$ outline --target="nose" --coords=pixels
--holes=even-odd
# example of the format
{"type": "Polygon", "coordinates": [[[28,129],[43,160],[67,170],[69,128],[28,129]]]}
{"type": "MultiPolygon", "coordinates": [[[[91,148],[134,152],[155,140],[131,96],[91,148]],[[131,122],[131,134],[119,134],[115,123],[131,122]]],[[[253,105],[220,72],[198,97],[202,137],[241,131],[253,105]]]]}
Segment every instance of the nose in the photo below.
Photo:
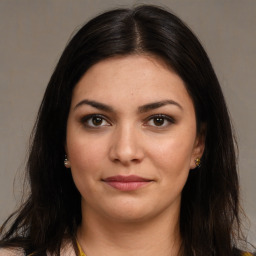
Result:
{"type": "Polygon", "coordinates": [[[140,138],[139,131],[134,127],[127,125],[125,125],[121,127],[117,127],[113,133],[109,154],[111,161],[117,162],[127,166],[133,163],[137,163],[141,162],[144,157],[144,153],[142,145],[142,141],[140,138]]]}

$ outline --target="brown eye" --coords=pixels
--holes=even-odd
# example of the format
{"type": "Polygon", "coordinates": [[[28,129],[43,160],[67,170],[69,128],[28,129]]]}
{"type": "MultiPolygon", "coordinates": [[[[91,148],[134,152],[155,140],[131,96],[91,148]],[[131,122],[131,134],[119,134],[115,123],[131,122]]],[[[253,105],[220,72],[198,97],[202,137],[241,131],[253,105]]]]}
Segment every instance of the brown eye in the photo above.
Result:
{"type": "Polygon", "coordinates": [[[147,126],[163,128],[167,128],[170,125],[175,123],[175,120],[171,117],[167,115],[159,114],[158,115],[154,115],[148,118],[147,122],[146,123],[147,126]]]}
{"type": "Polygon", "coordinates": [[[86,127],[91,128],[99,128],[105,126],[109,126],[111,125],[104,116],[99,115],[95,114],[91,114],[93,115],[89,115],[82,118],[81,121],[86,127]]]}
{"type": "Polygon", "coordinates": [[[163,117],[157,117],[153,119],[154,125],[157,126],[162,126],[164,124],[165,120],[163,117]]]}
{"type": "Polygon", "coordinates": [[[92,117],[92,122],[94,126],[100,126],[103,122],[103,118],[99,117],[95,116],[97,117],[92,117]]]}

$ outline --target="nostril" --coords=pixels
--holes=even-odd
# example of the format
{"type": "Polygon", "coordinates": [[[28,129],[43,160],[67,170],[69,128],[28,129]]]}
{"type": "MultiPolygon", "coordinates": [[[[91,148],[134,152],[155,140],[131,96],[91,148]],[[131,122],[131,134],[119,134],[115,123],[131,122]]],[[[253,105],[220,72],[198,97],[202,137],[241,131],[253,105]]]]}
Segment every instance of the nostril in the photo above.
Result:
{"type": "Polygon", "coordinates": [[[142,160],[138,159],[132,159],[131,161],[135,163],[138,163],[142,160]]]}
{"type": "Polygon", "coordinates": [[[142,161],[139,159],[134,159],[136,158],[132,159],[128,159],[124,160],[126,159],[115,158],[114,160],[113,158],[113,162],[117,163],[121,163],[123,165],[127,166],[131,164],[132,163],[136,163],[134,164],[139,163],[142,161]]]}

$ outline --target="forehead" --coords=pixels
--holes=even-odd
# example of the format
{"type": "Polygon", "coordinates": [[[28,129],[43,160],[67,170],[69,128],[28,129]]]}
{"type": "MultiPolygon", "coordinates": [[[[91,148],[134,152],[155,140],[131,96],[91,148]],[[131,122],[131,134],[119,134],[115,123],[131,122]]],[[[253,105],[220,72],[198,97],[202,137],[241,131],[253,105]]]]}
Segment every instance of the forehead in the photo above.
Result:
{"type": "Polygon", "coordinates": [[[104,60],[92,66],[83,76],[75,87],[73,92],[72,101],[72,106],[85,98],[92,100],[96,100],[108,104],[115,104],[119,105],[126,104],[145,104],[156,101],[169,99],[179,101],[183,104],[193,107],[192,101],[187,91],[183,80],[160,59],[152,56],[136,55],[128,55],[130,56],[115,57],[104,60]]]}

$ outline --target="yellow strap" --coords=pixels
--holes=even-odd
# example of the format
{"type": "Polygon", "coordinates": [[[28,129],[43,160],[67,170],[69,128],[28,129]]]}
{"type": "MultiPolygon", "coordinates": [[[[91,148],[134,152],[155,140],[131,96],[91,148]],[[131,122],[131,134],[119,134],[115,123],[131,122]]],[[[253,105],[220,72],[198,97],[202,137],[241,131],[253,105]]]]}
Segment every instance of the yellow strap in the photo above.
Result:
{"type": "Polygon", "coordinates": [[[86,256],[86,255],[83,251],[79,243],[78,242],[77,240],[77,244],[79,251],[79,256],[86,256]]]}

